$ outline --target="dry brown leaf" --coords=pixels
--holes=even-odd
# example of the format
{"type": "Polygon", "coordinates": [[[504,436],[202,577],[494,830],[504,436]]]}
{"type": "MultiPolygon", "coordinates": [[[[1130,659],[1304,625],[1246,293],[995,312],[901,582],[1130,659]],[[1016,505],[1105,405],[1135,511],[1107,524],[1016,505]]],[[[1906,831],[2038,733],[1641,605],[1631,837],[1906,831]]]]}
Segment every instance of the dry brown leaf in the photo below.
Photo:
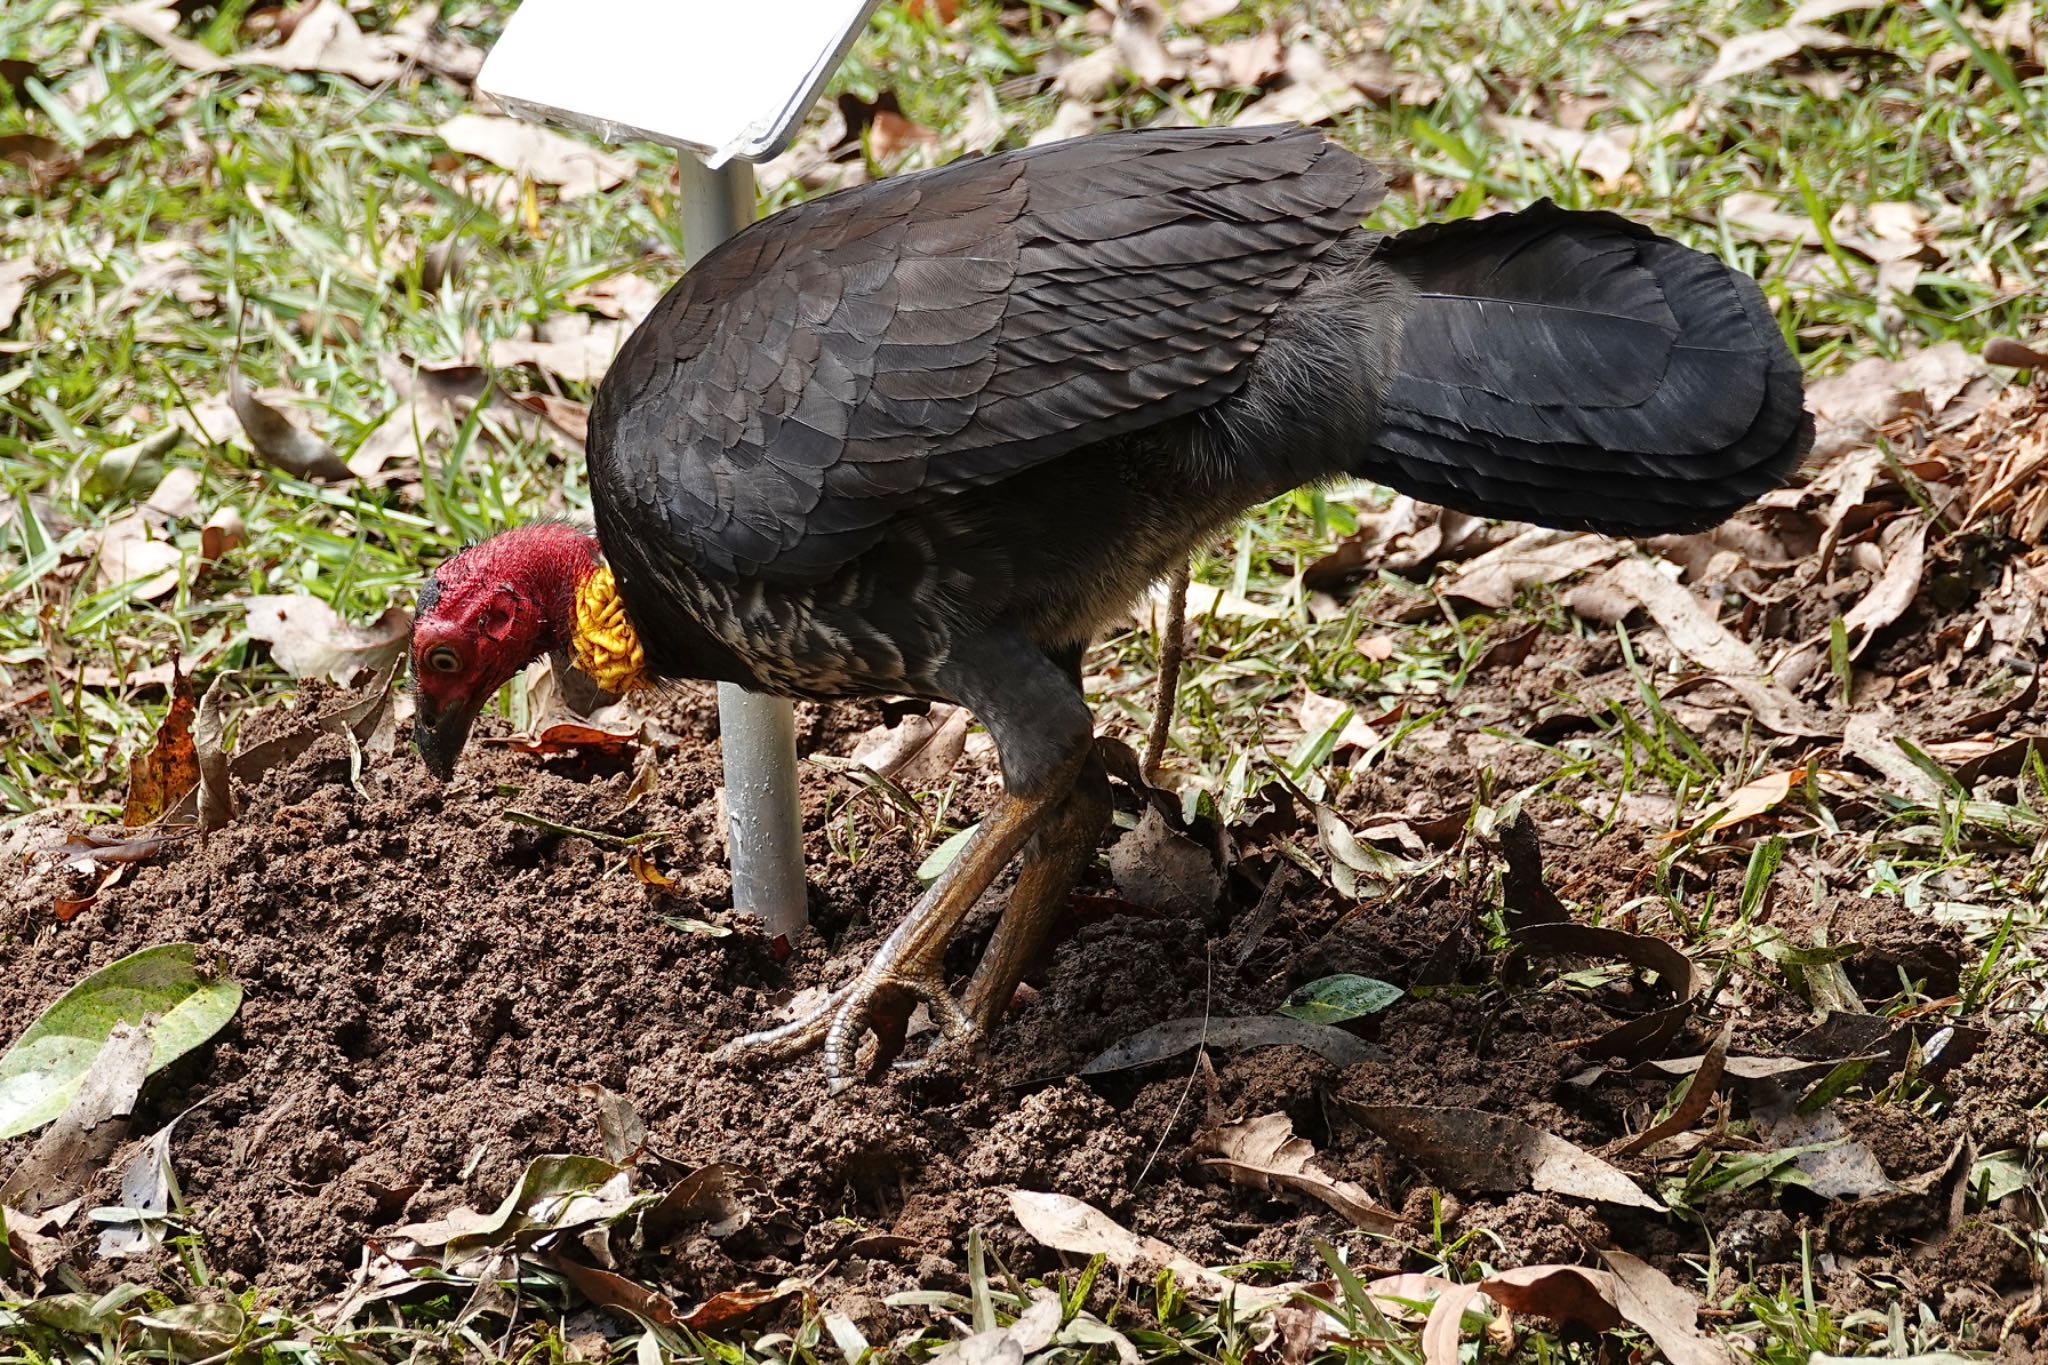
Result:
{"type": "Polygon", "coordinates": [[[1871,10],[1889,4],[1892,0],[1802,0],[1788,18],[1788,24],[1795,26],[1809,26],[1846,13],[1871,10]]]}
{"type": "Polygon", "coordinates": [[[435,129],[452,150],[483,159],[512,173],[540,183],[558,187],[563,199],[573,199],[613,189],[632,175],[635,163],[532,123],[510,118],[471,113],[456,116],[435,129]]]}
{"type": "Polygon", "coordinates": [[[1718,813],[1687,830],[1674,832],[1668,838],[1682,838],[1714,831],[1757,818],[1774,810],[1788,798],[1792,791],[1805,781],[1808,771],[1805,765],[1756,778],[1736,789],[1715,806],[1718,813]]]}
{"type": "Polygon", "coordinates": [[[1545,1317],[1559,1323],[1579,1325],[1595,1331],[1605,1331],[1622,1325],[1624,1318],[1615,1301],[1612,1275],[1572,1265],[1535,1265],[1500,1272],[1479,1282],[1478,1288],[1500,1306],[1514,1312],[1545,1317]]]}
{"type": "Polygon", "coordinates": [[[492,343],[488,351],[488,362],[499,369],[528,363],[571,383],[594,383],[605,374],[629,330],[623,322],[607,320],[595,321],[581,312],[554,316],[543,323],[537,339],[504,339],[492,343]]]}
{"type": "Polygon", "coordinates": [[[1080,1075],[1095,1075],[1128,1069],[1175,1057],[1195,1047],[1236,1047],[1299,1046],[1314,1052],[1341,1067],[1372,1059],[1377,1051],[1344,1029],[1276,1015],[1259,1015],[1217,1018],[1194,1016],[1172,1019],[1150,1027],[1105,1051],[1080,1068],[1080,1075]]]}
{"type": "Polygon", "coordinates": [[[245,522],[239,510],[230,505],[223,505],[206,521],[201,530],[201,562],[211,566],[242,544],[245,534],[245,522]]]}
{"type": "Polygon", "coordinates": [[[1892,791],[1925,803],[1933,803],[1944,794],[1944,785],[1914,762],[1897,746],[1896,716],[1887,708],[1881,707],[1875,710],[1860,711],[1850,717],[1845,726],[1842,742],[1844,755],[1861,761],[1884,778],[1892,791]]]}
{"type": "Polygon", "coordinates": [[[1247,37],[1209,47],[1191,72],[1191,84],[1198,90],[1262,87],[1286,69],[1279,33],[1270,27],[1247,37]]]}
{"type": "Polygon", "coordinates": [[[1842,427],[1865,430],[1883,426],[1905,411],[1917,410],[1939,415],[1981,372],[1981,363],[1958,342],[1944,342],[1896,361],[1874,356],[1855,363],[1839,374],[1810,382],[1807,391],[1808,404],[1823,428],[1842,427]]]}
{"type": "Polygon", "coordinates": [[[930,791],[942,786],[962,758],[972,717],[966,708],[935,702],[927,714],[907,714],[894,726],[877,726],[861,736],[851,755],[851,761],[912,791],[930,791]]]}
{"type": "Polygon", "coordinates": [[[1118,0],[1111,36],[1111,42],[1123,67],[1144,84],[1157,85],[1176,80],[1187,73],[1185,64],[1172,56],[1161,41],[1166,19],[1156,0],[1118,0]]]}
{"type": "Polygon", "coordinates": [[[1137,827],[1121,836],[1110,848],[1108,861],[1112,880],[1120,896],[1135,906],[1175,915],[1201,916],[1212,910],[1223,889],[1223,878],[1208,850],[1168,827],[1157,807],[1147,804],[1137,827]]]}
{"type": "Polygon", "coordinates": [[[1842,618],[1844,629],[1855,636],[1850,649],[1851,658],[1860,657],[1876,634],[1899,619],[1918,596],[1925,567],[1926,539],[1931,522],[1921,516],[1908,514],[1895,520],[1883,533],[1884,569],[1870,589],[1842,618]]]}
{"type": "Polygon", "coordinates": [[[192,731],[197,707],[188,679],[174,667],[170,705],[149,748],[131,763],[122,823],[130,828],[153,823],[175,807],[201,781],[199,759],[192,731]]]}
{"type": "Polygon", "coordinates": [[[98,535],[97,570],[100,582],[108,588],[126,585],[129,598],[145,601],[155,600],[175,590],[179,581],[178,569],[184,557],[174,544],[151,538],[147,517],[138,508],[108,524],[98,535]]]}
{"type": "Polygon", "coordinates": [[[1337,736],[1333,753],[1347,749],[1371,750],[1380,739],[1353,704],[1306,690],[1297,705],[1296,719],[1305,736],[1318,736],[1324,734],[1343,716],[1344,724],[1337,736]]]}
{"type": "Polygon", "coordinates": [[[487,741],[524,753],[539,756],[570,754],[599,756],[618,761],[629,759],[639,747],[641,728],[636,724],[605,725],[579,721],[560,721],[548,724],[535,733],[506,736],[487,741]]]}
{"type": "Polygon", "coordinates": [[[1426,1321],[1421,1337],[1425,1365],[1459,1365],[1463,1316],[1481,1293],[1477,1284],[1453,1284],[1439,1294],[1426,1321]]]}
{"type": "Polygon", "coordinates": [[[198,818],[202,833],[225,827],[234,816],[234,807],[225,737],[226,725],[224,691],[227,676],[223,674],[215,679],[201,700],[193,730],[198,770],[198,818]]]}
{"type": "Polygon", "coordinates": [[[1725,1346],[1702,1333],[1697,1326],[1698,1300],[1659,1271],[1620,1249],[1599,1252],[1614,1279],[1615,1300],[1624,1318],[1647,1333],[1673,1365],[1733,1365],[1735,1357],[1725,1346]]]}
{"type": "Polygon", "coordinates": [[[12,325],[29,288],[39,276],[39,268],[33,257],[25,254],[0,262],[0,334],[4,334],[12,325]]]}
{"type": "Polygon", "coordinates": [[[1351,68],[1333,68],[1314,42],[1303,38],[1289,48],[1284,62],[1289,84],[1248,105],[1233,118],[1232,125],[1240,127],[1279,122],[1287,122],[1311,125],[1329,122],[1368,104],[1368,96],[1354,79],[1351,68]]]}
{"type": "Polygon", "coordinates": [[[387,40],[367,38],[346,9],[334,0],[319,0],[299,15],[287,41],[277,48],[244,50],[233,58],[236,65],[266,67],[287,71],[316,72],[343,75],[370,87],[396,79],[405,67],[387,40]]]}
{"type": "Polygon", "coordinates": [[[1191,1145],[1205,1167],[1226,1173],[1233,1181],[1261,1189],[1305,1194],[1329,1206],[1363,1231],[1391,1234],[1401,1223],[1398,1215],[1380,1205],[1359,1185],[1332,1177],[1317,1166],[1315,1146],[1294,1133],[1291,1119],[1282,1111],[1210,1130],[1197,1136],[1191,1145]]]}
{"type": "Polygon", "coordinates": [[[346,482],[355,476],[327,443],[298,428],[286,415],[262,401],[250,390],[237,369],[230,369],[229,403],[261,460],[296,477],[327,482],[346,482]]]}
{"type": "Polygon", "coordinates": [[[1010,1192],[1011,1211],[1025,1231],[1044,1246],[1081,1255],[1102,1255],[1114,1266],[1148,1279],[1164,1268],[1173,1272],[1177,1285],[1193,1296],[1209,1303],[1230,1299],[1241,1305],[1284,1303],[1294,1293],[1295,1285],[1265,1288],[1238,1283],[1201,1266],[1160,1240],[1133,1233],[1090,1205],[1066,1195],[1018,1189],[1010,1192]]]}
{"type": "Polygon", "coordinates": [[[1704,86],[1766,68],[1808,51],[1820,51],[1848,46],[1850,41],[1842,34],[1809,25],[1789,24],[1784,26],[1735,36],[1723,43],[1714,61],[1698,79],[1698,84],[1704,86]]]}
{"type": "Polygon", "coordinates": [[[1501,135],[1542,152],[1560,164],[1594,175],[1604,191],[1617,188],[1633,165],[1635,130],[1630,128],[1608,128],[1591,133],[1566,128],[1537,119],[1499,114],[1486,115],[1487,126],[1501,135]]]}
{"type": "Polygon", "coordinates": [[[1346,1100],[1347,1108],[1400,1155],[1456,1188],[1512,1193],[1530,1189],[1662,1213],[1664,1206],[1641,1190],[1628,1176],[1600,1158],[1548,1132],[1516,1119],[1466,1108],[1399,1105],[1365,1105],[1346,1100]]]}
{"type": "Polygon", "coordinates": [[[203,45],[177,32],[178,17],[176,0],[138,0],[138,2],[108,9],[103,15],[106,20],[127,28],[159,46],[181,66],[196,72],[217,72],[231,69],[231,63],[203,45]]]}
{"type": "Polygon", "coordinates": [[[1442,594],[1491,610],[1504,610],[1511,605],[1522,588],[1553,582],[1620,556],[1624,546],[1598,535],[1534,528],[1466,563],[1438,588],[1442,594]]]}
{"type": "Polygon", "coordinates": [[[396,659],[406,643],[412,618],[403,608],[390,607],[369,627],[358,627],[344,620],[330,605],[313,597],[299,595],[257,595],[246,600],[249,636],[270,645],[273,661],[293,678],[325,677],[345,687],[360,670],[382,668],[396,659]]]}
{"type": "Polygon", "coordinates": [[[1602,1156],[1629,1155],[1643,1150],[1657,1142],[1685,1131],[1701,1118],[1710,1104],[1722,1077],[1732,1036],[1733,1022],[1731,1018],[1691,1076],[1685,1096],[1669,1115],[1632,1137],[1621,1140],[1602,1149],[1602,1156]]]}
{"type": "Polygon", "coordinates": [[[1177,22],[1185,26],[1198,26],[1227,16],[1237,10],[1242,0],[1174,0],[1174,14],[1177,22]]]}
{"type": "Polygon", "coordinates": [[[83,1192],[124,1138],[149,1068],[153,1050],[152,1030],[127,1023],[115,1024],[65,1107],[0,1188],[0,1205],[35,1215],[67,1203],[83,1192]]]}

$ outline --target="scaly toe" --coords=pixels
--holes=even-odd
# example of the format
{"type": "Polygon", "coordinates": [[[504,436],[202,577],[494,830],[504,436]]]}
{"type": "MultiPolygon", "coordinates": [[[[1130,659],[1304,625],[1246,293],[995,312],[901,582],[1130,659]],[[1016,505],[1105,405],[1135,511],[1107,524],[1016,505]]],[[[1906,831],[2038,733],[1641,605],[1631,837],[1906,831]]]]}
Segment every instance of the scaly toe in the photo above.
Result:
{"type": "Polygon", "coordinates": [[[820,1046],[825,1041],[843,1000],[851,991],[841,989],[797,1018],[781,1025],[749,1033],[722,1046],[712,1055],[715,1061],[731,1064],[757,1065],[790,1060],[820,1046]]]}

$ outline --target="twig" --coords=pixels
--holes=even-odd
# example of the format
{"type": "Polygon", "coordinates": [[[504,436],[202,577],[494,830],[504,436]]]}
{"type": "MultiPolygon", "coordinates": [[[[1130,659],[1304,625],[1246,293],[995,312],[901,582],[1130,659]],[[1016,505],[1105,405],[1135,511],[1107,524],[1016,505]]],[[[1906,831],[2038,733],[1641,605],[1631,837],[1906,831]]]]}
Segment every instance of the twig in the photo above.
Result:
{"type": "Polygon", "coordinates": [[[1185,611],[1189,582],[1189,566],[1184,559],[1176,568],[1170,582],[1166,608],[1168,615],[1162,632],[1158,683],[1155,701],[1155,712],[1141,768],[1146,782],[1155,782],[1164,754],[1177,701],[1178,686],[1185,648],[1185,611]]]}

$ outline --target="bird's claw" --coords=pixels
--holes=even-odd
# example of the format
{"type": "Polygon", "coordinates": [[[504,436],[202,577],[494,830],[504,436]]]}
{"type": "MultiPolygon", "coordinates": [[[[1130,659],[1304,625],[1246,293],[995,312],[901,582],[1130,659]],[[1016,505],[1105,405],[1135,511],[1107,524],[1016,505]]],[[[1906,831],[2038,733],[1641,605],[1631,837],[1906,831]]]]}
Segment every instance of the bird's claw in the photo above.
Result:
{"type": "Polygon", "coordinates": [[[782,1062],[819,1048],[829,1094],[838,1095],[857,1082],[852,1073],[862,1035],[874,1031],[880,1047],[875,1064],[883,1065],[900,1049],[910,1013],[908,1002],[922,1002],[929,1008],[947,1044],[956,1044],[973,1039],[979,1030],[936,974],[927,975],[869,972],[788,1023],[745,1035],[723,1046],[716,1055],[721,1060],[737,1062],[782,1062]]]}

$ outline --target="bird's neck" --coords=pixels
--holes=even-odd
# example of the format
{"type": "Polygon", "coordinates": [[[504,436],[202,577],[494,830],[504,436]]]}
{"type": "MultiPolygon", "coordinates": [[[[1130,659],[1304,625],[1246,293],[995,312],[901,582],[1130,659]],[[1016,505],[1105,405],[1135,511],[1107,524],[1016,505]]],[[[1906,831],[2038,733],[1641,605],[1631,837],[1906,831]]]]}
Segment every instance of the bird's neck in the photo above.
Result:
{"type": "Polygon", "coordinates": [[[540,617],[539,653],[567,653],[605,689],[619,693],[645,684],[644,660],[637,637],[618,598],[611,571],[604,563],[596,538],[566,523],[541,522],[505,531],[472,550],[478,571],[510,588],[533,605],[540,617]]]}

